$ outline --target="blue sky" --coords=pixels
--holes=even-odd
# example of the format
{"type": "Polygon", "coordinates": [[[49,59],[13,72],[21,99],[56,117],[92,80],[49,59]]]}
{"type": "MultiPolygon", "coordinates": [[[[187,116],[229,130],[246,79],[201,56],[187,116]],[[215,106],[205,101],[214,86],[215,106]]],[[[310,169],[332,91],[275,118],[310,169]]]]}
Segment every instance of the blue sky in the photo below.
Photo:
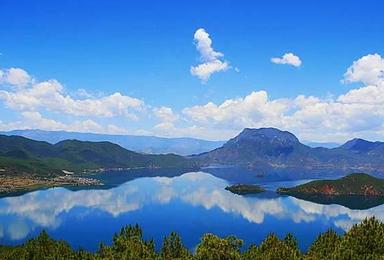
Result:
{"type": "MultiPolygon", "coordinates": [[[[323,102],[334,107],[340,97],[358,88],[374,84],[378,89],[383,84],[356,78],[348,84],[342,82],[344,75],[354,62],[368,55],[380,55],[367,62],[370,71],[378,71],[376,77],[382,79],[381,56],[384,52],[384,40],[382,12],[384,5],[381,1],[339,1],[332,3],[324,1],[205,1],[99,1],[11,1],[0,1],[0,28],[2,35],[0,42],[0,68],[3,72],[2,95],[0,94],[0,117],[3,129],[24,128],[38,128],[138,134],[152,134],[166,136],[191,136],[212,139],[228,138],[245,127],[274,126],[290,130],[303,139],[321,141],[343,141],[353,136],[375,139],[383,138],[383,128],[377,118],[384,119],[377,114],[367,121],[360,115],[346,119],[352,113],[348,111],[340,117],[346,122],[343,129],[338,126],[328,126],[328,122],[314,118],[292,117],[293,113],[306,114],[323,102]],[[63,97],[70,97],[73,102],[86,99],[99,100],[118,92],[122,95],[139,100],[143,103],[141,108],[127,112],[132,106],[113,108],[116,113],[82,113],[70,111],[47,104],[39,106],[24,102],[20,92],[27,93],[27,88],[53,78],[62,85],[60,92],[63,97]],[[213,51],[223,53],[217,60],[229,63],[222,71],[210,74],[208,81],[191,74],[191,68],[207,62],[197,48],[198,42],[193,36],[200,27],[209,35],[213,51]],[[10,68],[19,68],[28,73],[31,81],[22,89],[16,88],[5,78],[10,68]],[[245,97],[265,91],[271,104],[258,110],[259,101],[249,102],[249,106],[256,105],[256,111],[241,105],[245,97]],[[282,99],[292,102],[300,95],[321,100],[304,111],[296,105],[281,104],[282,99]],[[271,63],[271,58],[281,57],[290,52],[301,60],[300,66],[271,63]],[[229,110],[214,107],[211,115],[207,112],[210,108],[202,107],[210,102],[218,106],[227,100],[237,101],[229,110]],[[80,126],[87,120],[100,126],[94,128],[80,126]],[[236,118],[229,117],[225,114],[239,112],[236,118]],[[326,135],[315,129],[327,127],[326,135]],[[18,98],[8,98],[10,94],[19,93],[18,98]],[[201,106],[200,111],[190,110],[193,106],[201,106]],[[269,116],[268,111],[277,109],[276,113],[269,116]],[[276,118],[277,114],[284,114],[285,118],[276,118]],[[36,124],[37,120],[52,120],[36,124]],[[79,122],[71,127],[67,127],[71,122],[79,122]],[[106,129],[106,125],[117,126],[106,129]],[[364,121],[355,126],[356,121],[364,121]]],[[[46,95],[37,95],[35,101],[50,95],[48,90],[46,95]]]]}

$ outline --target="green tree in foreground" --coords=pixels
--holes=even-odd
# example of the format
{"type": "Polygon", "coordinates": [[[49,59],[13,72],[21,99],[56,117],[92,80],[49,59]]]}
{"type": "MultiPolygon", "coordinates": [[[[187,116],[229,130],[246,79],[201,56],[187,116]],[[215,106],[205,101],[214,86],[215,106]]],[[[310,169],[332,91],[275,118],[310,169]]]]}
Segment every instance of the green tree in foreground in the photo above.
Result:
{"type": "Polygon", "coordinates": [[[333,230],[329,230],[324,233],[318,236],[317,238],[310,247],[307,254],[307,258],[310,259],[325,259],[329,258],[333,255],[335,250],[339,245],[341,241],[341,237],[334,231],[333,230]]]}
{"type": "Polygon", "coordinates": [[[49,237],[44,230],[35,238],[29,240],[22,245],[13,247],[9,246],[0,246],[0,260],[6,260],[13,259],[17,260],[72,259],[135,259],[174,260],[178,259],[215,260],[251,260],[264,259],[283,260],[308,259],[312,260],[331,259],[384,259],[384,224],[374,217],[365,220],[358,224],[353,225],[351,229],[342,236],[331,230],[319,235],[310,247],[306,255],[299,251],[296,239],[292,234],[288,234],[284,239],[280,239],[274,234],[269,234],[260,245],[252,245],[242,253],[241,249],[243,241],[233,236],[222,238],[212,234],[207,234],[203,236],[194,253],[189,252],[183,244],[179,235],[174,232],[164,238],[162,248],[156,253],[153,240],[145,241],[141,229],[138,225],[123,227],[120,232],[114,235],[112,245],[109,246],[102,244],[97,252],[93,253],[82,250],[74,251],[67,242],[55,240],[49,237]]]}
{"type": "Polygon", "coordinates": [[[173,232],[172,232],[169,236],[164,238],[163,245],[161,249],[160,256],[163,259],[192,259],[192,255],[191,254],[186,247],[185,248],[180,237],[177,233],[173,232]]]}
{"type": "Polygon", "coordinates": [[[14,250],[10,251],[6,255],[0,254],[0,259],[28,259],[32,260],[49,259],[74,259],[74,252],[67,242],[63,241],[58,241],[51,238],[48,235],[45,231],[42,231],[39,236],[26,242],[23,246],[19,246],[14,248],[14,250]]]}
{"type": "Polygon", "coordinates": [[[207,260],[214,260],[218,259],[222,260],[241,259],[240,249],[243,243],[243,241],[233,236],[229,236],[225,238],[221,238],[215,235],[211,234],[205,234],[201,240],[196,250],[195,257],[196,259],[207,260]]]}
{"type": "Polygon", "coordinates": [[[338,257],[354,259],[384,259],[384,224],[378,220],[374,217],[371,218],[363,220],[360,224],[353,225],[351,229],[345,234],[341,241],[339,245],[336,249],[334,255],[338,257]]]}
{"type": "Polygon", "coordinates": [[[269,234],[259,247],[254,245],[249,247],[249,248],[244,254],[243,258],[248,260],[255,259],[299,259],[301,254],[298,248],[296,239],[294,238],[292,234],[288,234],[284,239],[285,240],[281,240],[274,234],[269,234]]]}
{"type": "Polygon", "coordinates": [[[113,238],[113,246],[106,246],[101,243],[97,256],[103,259],[155,259],[156,255],[155,248],[153,240],[148,241],[144,241],[142,237],[142,232],[141,228],[137,225],[133,226],[130,225],[122,228],[119,234],[115,234],[113,238]]]}

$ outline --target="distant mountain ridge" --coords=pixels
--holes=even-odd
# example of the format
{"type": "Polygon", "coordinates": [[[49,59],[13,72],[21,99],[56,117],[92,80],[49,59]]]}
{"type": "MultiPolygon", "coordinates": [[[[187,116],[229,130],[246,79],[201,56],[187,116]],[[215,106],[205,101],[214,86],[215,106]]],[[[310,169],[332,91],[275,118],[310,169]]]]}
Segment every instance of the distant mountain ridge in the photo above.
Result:
{"type": "Polygon", "coordinates": [[[296,136],[289,132],[280,130],[275,128],[266,128],[254,129],[246,128],[237,136],[231,139],[221,147],[208,152],[193,157],[204,164],[227,164],[251,167],[294,168],[321,169],[344,169],[374,171],[384,170],[384,143],[380,142],[371,142],[361,139],[355,139],[347,142],[343,145],[339,147],[331,149],[321,147],[313,148],[301,143],[296,136]]]}
{"type": "Polygon", "coordinates": [[[377,141],[373,142],[358,138],[354,138],[354,139],[348,141],[339,148],[350,150],[361,152],[368,152],[378,148],[383,147],[384,142],[381,142],[377,141]]]}
{"type": "Polygon", "coordinates": [[[93,170],[101,168],[136,168],[140,167],[147,168],[188,167],[193,167],[193,162],[185,157],[173,154],[143,154],[127,150],[116,144],[108,142],[95,142],[72,140],[65,140],[53,145],[47,142],[32,140],[24,137],[0,135],[0,168],[3,173],[23,173],[43,175],[54,175],[62,173],[62,170],[79,172],[85,170],[93,170]]]}
{"type": "Polygon", "coordinates": [[[167,138],[152,136],[119,135],[100,134],[90,133],[84,133],[61,131],[29,130],[12,130],[14,131],[0,132],[0,134],[7,135],[16,135],[39,141],[45,141],[49,143],[54,144],[64,140],[75,139],[81,141],[91,141],[93,142],[108,141],[119,145],[126,149],[138,152],[158,154],[165,153],[173,153],[181,155],[186,155],[197,154],[209,151],[221,146],[225,141],[210,141],[192,138],[167,138]]]}

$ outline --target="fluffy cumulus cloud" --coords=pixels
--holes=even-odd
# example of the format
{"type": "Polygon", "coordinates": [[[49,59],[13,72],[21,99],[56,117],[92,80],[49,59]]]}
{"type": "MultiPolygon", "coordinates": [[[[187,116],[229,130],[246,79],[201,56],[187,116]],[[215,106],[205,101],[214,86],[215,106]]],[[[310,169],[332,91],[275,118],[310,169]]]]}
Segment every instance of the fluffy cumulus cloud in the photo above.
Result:
{"type": "Polygon", "coordinates": [[[168,107],[162,106],[163,107],[154,108],[153,111],[155,116],[163,122],[173,122],[177,119],[177,115],[175,115],[172,109],[168,107]]]}
{"type": "Polygon", "coordinates": [[[143,109],[144,105],[143,101],[129,96],[125,96],[117,92],[108,96],[94,99],[89,98],[85,99],[75,99],[65,93],[63,86],[57,80],[50,80],[32,84],[31,87],[14,90],[0,90],[0,99],[2,99],[9,108],[22,111],[31,110],[35,110],[42,108],[52,111],[79,116],[98,116],[102,117],[123,116],[135,120],[137,117],[134,112],[143,109]]]}
{"type": "Polygon", "coordinates": [[[196,66],[193,66],[189,69],[192,75],[196,76],[204,82],[208,81],[212,74],[218,72],[227,70],[229,68],[229,64],[227,61],[223,61],[222,59],[224,55],[220,52],[215,51],[212,46],[212,41],[209,34],[202,27],[195,32],[194,37],[196,48],[200,55],[200,59],[202,63],[196,66]]]}
{"type": "Polygon", "coordinates": [[[384,78],[384,59],[378,54],[369,54],[353,62],[352,66],[350,66],[344,76],[345,77],[344,82],[348,83],[351,82],[362,82],[369,85],[372,84],[378,84],[383,82],[384,78]]]}
{"type": "Polygon", "coordinates": [[[25,70],[18,68],[11,68],[4,71],[0,70],[0,83],[4,84],[8,84],[17,87],[24,87],[30,83],[31,83],[32,79],[32,78],[25,70]]]}
{"type": "Polygon", "coordinates": [[[0,121],[0,131],[7,131],[17,129],[40,129],[57,131],[60,130],[68,131],[85,132],[102,133],[106,133],[123,134],[127,132],[124,128],[119,127],[113,124],[102,125],[90,119],[80,120],[74,120],[69,123],[65,123],[44,117],[42,114],[36,111],[25,111],[21,113],[21,120],[7,123],[0,121]]]}
{"type": "Polygon", "coordinates": [[[55,80],[37,81],[30,76],[26,71],[18,68],[4,69],[0,71],[0,101],[6,109],[19,113],[19,120],[8,122],[1,122],[0,129],[2,130],[36,128],[48,130],[63,130],[87,132],[118,133],[124,133],[127,131],[113,124],[107,123],[99,124],[95,119],[110,118],[108,119],[121,118],[121,121],[137,121],[144,113],[148,108],[144,101],[117,92],[110,95],[105,95],[94,97],[91,95],[74,95],[68,94],[62,84],[55,80]],[[69,122],[61,122],[45,117],[47,113],[57,118],[70,117],[69,122]]]}
{"type": "Polygon", "coordinates": [[[221,104],[217,105],[211,102],[201,106],[195,106],[183,109],[183,113],[194,121],[202,124],[215,125],[219,127],[223,127],[240,128],[246,125],[251,126],[256,126],[255,123],[262,124],[266,120],[272,125],[274,121],[278,122],[281,114],[288,108],[289,101],[284,99],[273,100],[269,100],[266,91],[256,91],[258,92],[253,92],[243,98],[231,99],[226,100],[221,104]]]}
{"type": "Polygon", "coordinates": [[[296,55],[292,53],[286,53],[281,57],[277,57],[271,58],[271,62],[275,63],[276,64],[286,64],[291,65],[297,67],[301,66],[302,62],[300,58],[296,55]]]}

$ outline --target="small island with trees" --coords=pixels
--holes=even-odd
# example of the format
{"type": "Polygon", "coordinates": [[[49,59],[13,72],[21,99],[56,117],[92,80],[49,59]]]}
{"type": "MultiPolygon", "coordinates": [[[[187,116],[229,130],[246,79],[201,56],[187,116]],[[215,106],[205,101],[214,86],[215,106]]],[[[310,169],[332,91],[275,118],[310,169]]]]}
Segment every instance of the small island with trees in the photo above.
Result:
{"type": "Polygon", "coordinates": [[[263,188],[257,185],[253,184],[234,184],[236,185],[228,186],[225,189],[235,194],[241,195],[252,194],[260,193],[265,191],[263,188]]]}

